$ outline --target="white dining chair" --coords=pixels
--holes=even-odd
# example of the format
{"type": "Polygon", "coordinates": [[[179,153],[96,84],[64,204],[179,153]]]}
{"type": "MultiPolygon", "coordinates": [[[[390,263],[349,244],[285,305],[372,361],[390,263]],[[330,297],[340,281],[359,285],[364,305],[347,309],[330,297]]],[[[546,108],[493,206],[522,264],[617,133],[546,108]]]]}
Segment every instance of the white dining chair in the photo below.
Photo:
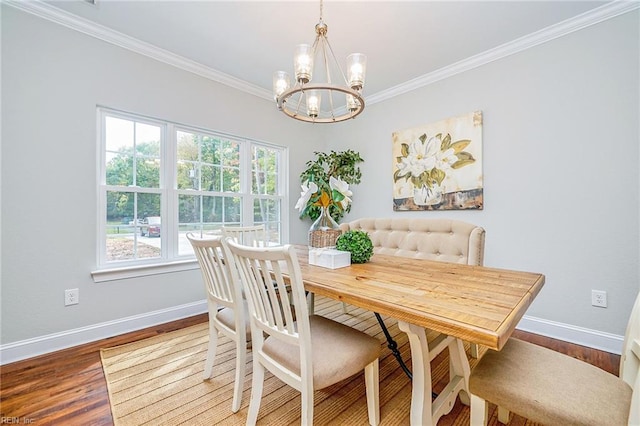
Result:
{"type": "Polygon", "coordinates": [[[381,352],[381,342],[371,336],[340,323],[317,315],[309,316],[299,263],[293,248],[289,245],[269,248],[255,248],[241,245],[229,240],[228,244],[236,263],[249,305],[252,340],[253,363],[252,391],[246,425],[254,425],[257,420],[263,389],[265,369],[290,386],[301,392],[301,424],[313,425],[314,390],[322,389],[354,375],[364,370],[369,423],[376,426],[379,422],[379,384],[378,359],[381,352]],[[287,292],[287,280],[291,290],[287,292]]]}
{"type": "Polygon", "coordinates": [[[469,383],[471,395],[471,425],[487,425],[489,402],[498,405],[498,420],[502,423],[509,423],[509,413],[513,412],[535,422],[552,425],[640,425],[640,294],[633,308],[626,332],[618,377],[583,361],[537,345],[511,338],[500,352],[489,350],[471,372],[469,383]]]}
{"type": "Polygon", "coordinates": [[[240,407],[245,373],[247,346],[251,338],[247,307],[242,295],[234,265],[225,259],[231,259],[226,242],[223,236],[216,236],[208,238],[199,238],[189,232],[186,237],[190,242],[200,266],[207,296],[209,323],[209,341],[203,376],[204,380],[211,379],[215,359],[219,332],[231,339],[235,343],[236,351],[236,368],[232,411],[237,412],[240,407]]]}
{"type": "Polygon", "coordinates": [[[244,226],[222,226],[221,230],[223,235],[232,239],[240,244],[247,246],[260,247],[264,247],[268,246],[268,241],[265,224],[258,224],[260,225],[244,226]]]}

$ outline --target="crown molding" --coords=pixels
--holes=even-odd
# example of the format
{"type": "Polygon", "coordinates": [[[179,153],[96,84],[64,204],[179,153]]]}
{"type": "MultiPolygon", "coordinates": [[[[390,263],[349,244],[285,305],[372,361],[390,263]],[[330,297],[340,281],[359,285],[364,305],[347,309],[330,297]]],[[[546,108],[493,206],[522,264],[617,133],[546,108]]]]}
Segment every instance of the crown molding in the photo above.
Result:
{"type": "MultiPolygon", "coordinates": [[[[375,104],[503,58],[528,49],[590,26],[640,8],[640,1],[615,0],[602,6],[481,53],[366,97],[365,102],[370,105],[375,104]]],[[[272,95],[270,91],[153,45],[134,38],[101,25],[69,13],[39,0],[26,1],[16,0],[0,0],[5,4],[15,8],[115,45],[143,55],[266,100],[272,101],[272,95]]]]}
{"type": "Polygon", "coordinates": [[[371,105],[414,90],[503,58],[520,52],[593,25],[640,8],[640,2],[636,0],[632,1],[615,0],[610,3],[517,39],[434,71],[377,93],[365,98],[366,102],[371,105]]]}
{"type": "Polygon", "coordinates": [[[79,17],[39,0],[26,1],[18,0],[1,0],[6,4],[20,10],[107,42],[200,76],[261,98],[272,101],[273,97],[270,91],[209,67],[143,41],[134,38],[89,20],[79,17]]]}

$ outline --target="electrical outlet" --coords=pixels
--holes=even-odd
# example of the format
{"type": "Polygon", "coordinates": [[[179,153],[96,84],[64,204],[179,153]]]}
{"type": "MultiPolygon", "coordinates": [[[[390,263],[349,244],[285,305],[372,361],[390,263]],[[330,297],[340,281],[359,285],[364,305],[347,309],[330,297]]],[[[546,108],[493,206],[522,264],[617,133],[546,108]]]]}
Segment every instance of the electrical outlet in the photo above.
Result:
{"type": "Polygon", "coordinates": [[[65,290],[65,306],[74,305],[79,303],[79,289],[75,288],[77,289],[69,289],[65,290]]]}
{"type": "Polygon", "coordinates": [[[606,291],[592,290],[592,306],[607,308],[607,295],[606,291]]]}

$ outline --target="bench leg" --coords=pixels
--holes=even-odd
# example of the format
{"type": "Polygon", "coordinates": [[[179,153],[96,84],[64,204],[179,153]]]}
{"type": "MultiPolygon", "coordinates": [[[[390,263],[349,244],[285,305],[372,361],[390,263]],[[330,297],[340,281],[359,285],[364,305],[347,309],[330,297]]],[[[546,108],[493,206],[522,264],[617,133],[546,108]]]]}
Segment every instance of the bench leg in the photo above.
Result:
{"type": "Polygon", "coordinates": [[[509,418],[510,414],[509,410],[506,409],[502,407],[498,407],[498,421],[503,424],[508,424],[509,422],[509,418]]]}
{"type": "Polygon", "coordinates": [[[470,409],[471,413],[470,426],[486,426],[488,422],[488,402],[485,400],[475,395],[471,394],[470,399],[470,409]]]}

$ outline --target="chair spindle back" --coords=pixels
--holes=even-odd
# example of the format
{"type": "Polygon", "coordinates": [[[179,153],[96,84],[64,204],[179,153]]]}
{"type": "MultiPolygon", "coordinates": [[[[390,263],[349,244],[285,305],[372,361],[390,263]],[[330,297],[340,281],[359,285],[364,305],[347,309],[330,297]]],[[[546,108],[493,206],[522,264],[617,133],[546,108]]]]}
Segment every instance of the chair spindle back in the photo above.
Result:
{"type": "Polygon", "coordinates": [[[249,226],[222,226],[222,233],[224,236],[232,238],[236,242],[245,246],[258,247],[264,247],[268,246],[266,229],[264,224],[249,226]]]}
{"type": "Polygon", "coordinates": [[[237,303],[242,303],[241,289],[234,284],[228,263],[224,263],[224,253],[222,241],[224,237],[220,236],[204,239],[200,239],[188,232],[187,237],[193,248],[200,267],[208,296],[220,305],[227,307],[234,308],[237,303]]]}

